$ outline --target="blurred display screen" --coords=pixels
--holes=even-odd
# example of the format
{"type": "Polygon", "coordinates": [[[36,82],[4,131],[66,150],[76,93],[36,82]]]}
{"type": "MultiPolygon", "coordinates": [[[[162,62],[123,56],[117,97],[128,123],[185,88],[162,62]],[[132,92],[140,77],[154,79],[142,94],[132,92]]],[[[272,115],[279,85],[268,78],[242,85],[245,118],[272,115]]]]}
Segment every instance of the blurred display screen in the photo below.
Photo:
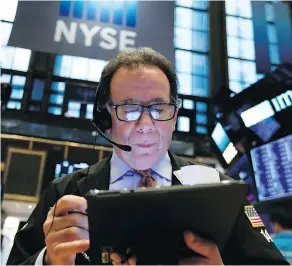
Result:
{"type": "Polygon", "coordinates": [[[87,103],[93,103],[94,101],[96,89],[96,87],[92,86],[88,86],[81,84],[67,83],[66,86],[66,94],[68,98],[69,101],[73,101],[86,104],[87,103]]]}
{"type": "Polygon", "coordinates": [[[247,110],[242,112],[241,115],[243,121],[246,127],[250,127],[270,117],[274,116],[275,113],[272,107],[272,106],[268,100],[265,101],[255,106],[254,106],[247,110]]]}
{"type": "Polygon", "coordinates": [[[223,127],[220,123],[217,123],[211,135],[212,138],[218,148],[222,154],[223,157],[226,163],[229,164],[234,158],[237,154],[238,152],[234,146],[234,145],[230,140],[226,132],[223,127]]]}
{"type": "Polygon", "coordinates": [[[228,176],[233,178],[237,180],[241,180],[248,184],[249,186],[247,198],[252,204],[256,203],[257,199],[255,186],[253,176],[252,166],[246,154],[244,154],[233,166],[227,173],[228,176]]]}
{"type": "Polygon", "coordinates": [[[89,166],[87,163],[71,163],[68,161],[63,161],[63,162],[56,164],[55,173],[55,177],[58,178],[59,178],[66,175],[74,172],[80,169],[81,169],[85,168],[89,166]]]}
{"type": "Polygon", "coordinates": [[[268,142],[272,137],[280,128],[281,126],[273,116],[275,115],[274,109],[272,107],[271,103],[267,100],[259,104],[240,113],[242,119],[246,127],[250,128],[253,132],[255,132],[260,139],[265,142],[268,142]]]}
{"type": "Polygon", "coordinates": [[[258,137],[260,137],[261,140],[265,142],[268,142],[281,127],[279,123],[273,118],[270,117],[250,127],[251,130],[256,133],[258,137]]]}
{"type": "Polygon", "coordinates": [[[261,146],[251,150],[251,155],[253,168],[255,177],[255,181],[257,189],[259,200],[262,201],[292,196],[292,135],[288,136],[261,146]]]}

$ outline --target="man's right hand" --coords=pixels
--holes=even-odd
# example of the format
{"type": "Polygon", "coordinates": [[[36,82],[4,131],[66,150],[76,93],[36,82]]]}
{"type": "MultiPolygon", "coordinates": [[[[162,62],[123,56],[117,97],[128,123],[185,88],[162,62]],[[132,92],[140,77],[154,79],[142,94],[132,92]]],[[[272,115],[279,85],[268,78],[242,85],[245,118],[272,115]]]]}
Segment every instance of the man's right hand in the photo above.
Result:
{"type": "Polygon", "coordinates": [[[87,209],[87,200],[81,197],[71,195],[67,195],[59,199],[57,203],[48,213],[47,218],[43,226],[44,233],[46,237],[45,240],[47,250],[45,258],[45,263],[52,265],[60,264],[67,265],[73,265],[75,262],[76,254],[86,251],[89,247],[88,217],[81,214],[67,214],[70,209],[78,210],[85,213],[87,209]],[[55,211],[55,216],[53,222],[53,215],[55,211]]]}

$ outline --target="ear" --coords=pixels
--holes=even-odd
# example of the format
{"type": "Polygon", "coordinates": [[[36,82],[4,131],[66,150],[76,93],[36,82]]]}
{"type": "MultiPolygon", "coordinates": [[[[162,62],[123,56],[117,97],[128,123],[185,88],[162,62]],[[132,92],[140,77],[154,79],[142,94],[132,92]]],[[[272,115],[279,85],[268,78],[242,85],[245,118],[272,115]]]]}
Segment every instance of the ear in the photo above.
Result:
{"type": "Polygon", "coordinates": [[[112,128],[108,129],[104,131],[108,134],[112,134],[112,128]]]}

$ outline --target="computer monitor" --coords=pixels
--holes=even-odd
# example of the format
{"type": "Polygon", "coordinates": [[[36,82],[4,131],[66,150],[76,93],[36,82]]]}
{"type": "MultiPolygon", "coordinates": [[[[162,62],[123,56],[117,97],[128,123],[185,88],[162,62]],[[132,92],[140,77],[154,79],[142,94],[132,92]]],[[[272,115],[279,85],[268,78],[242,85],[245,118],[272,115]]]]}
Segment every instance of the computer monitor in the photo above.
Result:
{"type": "Polygon", "coordinates": [[[251,156],[257,191],[259,200],[264,201],[278,199],[287,197],[292,196],[292,134],[274,141],[258,147],[251,150],[251,156]]]}
{"type": "Polygon", "coordinates": [[[247,199],[253,204],[257,202],[257,195],[255,186],[254,181],[252,166],[246,154],[244,154],[239,158],[241,159],[237,160],[235,164],[230,167],[226,174],[230,177],[234,178],[236,180],[241,180],[248,184],[249,188],[248,192],[247,199]]]}
{"type": "Polygon", "coordinates": [[[240,113],[242,119],[246,127],[253,131],[261,140],[265,143],[271,140],[271,139],[277,131],[281,129],[281,125],[275,118],[275,112],[269,100],[266,100],[261,103],[254,106],[240,113]]]}
{"type": "Polygon", "coordinates": [[[74,163],[67,161],[63,161],[63,162],[56,164],[55,173],[55,178],[59,178],[66,175],[74,172],[80,169],[81,169],[85,168],[89,166],[88,164],[83,162],[81,163],[74,163]]]}
{"type": "Polygon", "coordinates": [[[218,122],[215,127],[211,135],[211,137],[215,145],[217,150],[221,155],[221,163],[223,160],[223,163],[224,167],[228,166],[236,156],[238,154],[238,150],[236,149],[234,145],[231,141],[221,123],[218,122]]]}

